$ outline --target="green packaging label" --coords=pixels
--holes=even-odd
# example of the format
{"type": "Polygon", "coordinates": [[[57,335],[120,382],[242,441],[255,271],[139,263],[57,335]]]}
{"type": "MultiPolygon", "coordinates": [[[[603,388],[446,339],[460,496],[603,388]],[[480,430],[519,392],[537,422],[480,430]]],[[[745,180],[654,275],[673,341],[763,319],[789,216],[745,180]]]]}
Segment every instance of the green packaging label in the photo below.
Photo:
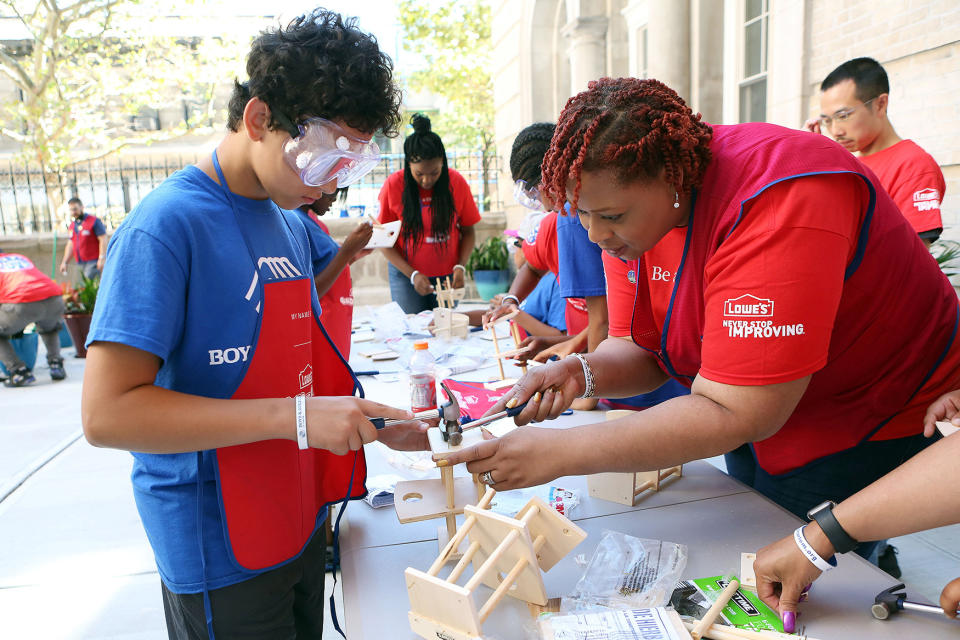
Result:
{"type": "MultiPolygon", "coordinates": [[[[717,622],[755,631],[768,630],[784,632],[782,622],[777,613],[761,601],[757,595],[747,590],[738,589],[727,605],[723,608],[717,622]]],[[[682,614],[700,618],[712,604],[727,585],[731,576],[716,576],[712,577],[682,581],[678,583],[671,599],[671,604],[682,614]]]]}

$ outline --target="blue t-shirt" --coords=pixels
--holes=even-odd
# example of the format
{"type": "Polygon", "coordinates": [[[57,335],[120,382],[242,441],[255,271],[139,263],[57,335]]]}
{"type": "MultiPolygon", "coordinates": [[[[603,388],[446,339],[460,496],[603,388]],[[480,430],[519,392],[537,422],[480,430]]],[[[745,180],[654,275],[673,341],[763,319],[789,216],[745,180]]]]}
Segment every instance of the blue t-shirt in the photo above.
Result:
{"type": "Polygon", "coordinates": [[[590,241],[587,230],[581,224],[578,216],[570,213],[569,202],[565,206],[565,215],[558,215],[556,225],[558,252],[560,292],[563,297],[586,297],[606,295],[606,283],[602,260],[602,252],[598,245],[590,241]]]}
{"type": "MultiPolygon", "coordinates": [[[[117,342],[154,354],[163,361],[154,383],[158,386],[194,395],[229,399],[242,382],[246,362],[253,357],[259,322],[263,282],[309,278],[312,265],[304,226],[294,214],[284,216],[271,200],[251,200],[231,193],[236,212],[221,187],[198,168],[190,166],[172,175],[139,203],[113,235],[88,341],[117,342]]],[[[137,506],[164,582],[175,593],[194,593],[239,582],[257,574],[239,567],[228,554],[215,480],[214,451],[173,454],[134,453],[132,478],[137,506]],[[207,566],[204,579],[198,541],[198,457],[201,457],[203,560],[207,566]]],[[[310,287],[314,313],[321,312],[314,289],[310,287]]]]}
{"type": "Polygon", "coordinates": [[[312,267],[314,277],[322,272],[337,254],[340,248],[339,244],[312,219],[309,214],[298,208],[296,211],[288,214],[299,218],[307,232],[309,242],[312,267]]]}
{"type": "Polygon", "coordinates": [[[566,332],[566,321],[565,317],[566,301],[560,293],[560,288],[554,273],[547,271],[540,280],[535,288],[525,299],[521,304],[520,308],[538,320],[562,331],[566,332]]]}

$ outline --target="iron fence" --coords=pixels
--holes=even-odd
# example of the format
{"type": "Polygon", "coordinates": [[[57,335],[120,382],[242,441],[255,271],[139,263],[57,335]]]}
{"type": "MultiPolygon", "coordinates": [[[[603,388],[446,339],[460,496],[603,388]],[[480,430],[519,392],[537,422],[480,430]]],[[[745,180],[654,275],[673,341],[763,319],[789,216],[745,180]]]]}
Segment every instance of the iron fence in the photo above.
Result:
{"type": "MultiPolygon", "coordinates": [[[[63,223],[50,209],[48,193],[56,193],[63,202],[72,197],[78,197],[83,201],[85,210],[101,218],[108,229],[116,228],[127,214],[151,191],[170,175],[183,167],[197,162],[200,154],[131,155],[127,154],[76,164],[57,178],[44,173],[38,165],[9,160],[0,163],[0,235],[14,235],[53,231],[54,227],[63,223]]],[[[502,209],[497,187],[499,157],[487,157],[486,168],[480,151],[456,150],[448,153],[448,165],[462,174],[467,181],[481,212],[502,209]]],[[[385,154],[375,168],[360,181],[351,186],[345,204],[337,203],[331,215],[360,216],[367,212],[378,213],[378,193],[385,179],[394,172],[403,168],[403,154],[385,154]]]]}

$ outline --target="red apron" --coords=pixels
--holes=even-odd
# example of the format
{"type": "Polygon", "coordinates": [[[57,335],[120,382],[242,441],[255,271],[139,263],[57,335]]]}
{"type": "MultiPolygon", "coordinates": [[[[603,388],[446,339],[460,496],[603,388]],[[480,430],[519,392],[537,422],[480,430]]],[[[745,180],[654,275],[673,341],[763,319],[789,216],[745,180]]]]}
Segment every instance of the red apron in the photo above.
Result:
{"type": "MultiPolygon", "coordinates": [[[[329,290],[320,300],[322,312],[321,321],[337,348],[347,361],[350,356],[352,329],[353,307],[354,307],[350,266],[348,265],[343,270],[329,290]]],[[[326,225],[311,211],[308,216],[329,236],[329,231],[326,225]]]]}
{"type": "MultiPolygon", "coordinates": [[[[338,457],[323,449],[300,450],[295,440],[268,440],[217,449],[216,456],[221,505],[229,545],[237,563],[247,570],[262,570],[284,563],[301,552],[319,525],[318,516],[327,504],[365,495],[366,464],[362,451],[338,457]]],[[[353,395],[354,377],[311,311],[311,280],[303,279],[263,283],[264,299],[261,324],[254,352],[243,380],[232,398],[291,398],[299,394],[323,396],[353,395]]],[[[314,415],[310,428],[322,429],[323,425],[314,415]]],[[[294,432],[292,412],[290,430],[294,432]]]]}

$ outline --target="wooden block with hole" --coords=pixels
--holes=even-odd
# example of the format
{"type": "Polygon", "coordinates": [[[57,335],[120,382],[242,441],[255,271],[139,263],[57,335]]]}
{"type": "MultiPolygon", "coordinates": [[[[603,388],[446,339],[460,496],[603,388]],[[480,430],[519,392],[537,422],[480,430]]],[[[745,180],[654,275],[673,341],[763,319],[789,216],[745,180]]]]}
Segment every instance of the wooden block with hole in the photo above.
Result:
{"type": "Polygon", "coordinates": [[[478,640],[482,638],[482,625],[502,599],[508,595],[531,605],[546,606],[548,601],[541,571],[551,568],[586,537],[586,533],[539,498],[534,498],[513,518],[484,510],[495,492],[489,488],[478,506],[467,506],[464,511],[465,520],[456,534],[452,544],[469,537],[469,545],[462,558],[445,580],[437,576],[446,559],[444,550],[426,573],[409,567],[404,574],[411,605],[409,617],[412,630],[420,636],[427,639],[478,640]],[[494,592],[478,607],[477,590],[483,583],[494,592]],[[473,566],[473,574],[462,586],[457,583],[468,563],[473,566]]]}
{"type": "MultiPolygon", "coordinates": [[[[453,506],[448,506],[446,482],[441,478],[398,482],[394,491],[394,505],[400,522],[405,523],[437,518],[463,513],[465,505],[476,503],[478,492],[473,478],[469,477],[452,478],[454,502],[453,506]]],[[[459,450],[479,443],[483,437],[480,429],[464,431],[461,444],[456,446],[444,441],[441,431],[438,427],[428,429],[428,440],[433,454],[441,459],[459,450]]]]}
{"type": "Polygon", "coordinates": [[[457,313],[447,308],[438,307],[433,309],[433,325],[431,330],[434,336],[444,338],[466,338],[469,333],[469,319],[467,315],[461,313],[457,313]]]}
{"type": "Polygon", "coordinates": [[[740,578],[741,588],[749,590],[756,593],[757,589],[757,583],[753,565],[756,558],[756,553],[741,553],[741,557],[740,578]]]}

